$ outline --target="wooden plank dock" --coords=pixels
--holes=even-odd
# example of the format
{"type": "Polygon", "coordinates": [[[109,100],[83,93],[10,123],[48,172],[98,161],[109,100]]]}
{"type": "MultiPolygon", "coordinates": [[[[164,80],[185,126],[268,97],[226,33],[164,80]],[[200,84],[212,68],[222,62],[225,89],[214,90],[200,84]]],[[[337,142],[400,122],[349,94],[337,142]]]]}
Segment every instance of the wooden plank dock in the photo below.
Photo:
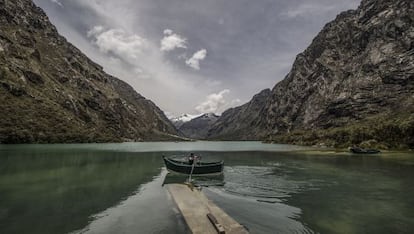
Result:
{"type": "Polygon", "coordinates": [[[215,234],[219,233],[234,234],[247,234],[248,232],[244,227],[232,218],[205,196],[202,192],[195,188],[191,188],[190,186],[182,184],[168,184],[167,188],[191,231],[195,234],[215,234]]]}

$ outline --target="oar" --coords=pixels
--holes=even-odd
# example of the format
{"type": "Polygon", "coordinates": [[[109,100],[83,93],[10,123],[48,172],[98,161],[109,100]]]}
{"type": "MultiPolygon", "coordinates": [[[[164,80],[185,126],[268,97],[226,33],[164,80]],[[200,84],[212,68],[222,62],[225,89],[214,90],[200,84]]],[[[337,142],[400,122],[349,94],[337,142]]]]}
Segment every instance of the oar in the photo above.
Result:
{"type": "Polygon", "coordinates": [[[191,171],[189,177],[188,182],[192,183],[190,182],[192,182],[192,177],[191,179],[192,175],[195,165],[195,159],[194,159],[191,171]]]}

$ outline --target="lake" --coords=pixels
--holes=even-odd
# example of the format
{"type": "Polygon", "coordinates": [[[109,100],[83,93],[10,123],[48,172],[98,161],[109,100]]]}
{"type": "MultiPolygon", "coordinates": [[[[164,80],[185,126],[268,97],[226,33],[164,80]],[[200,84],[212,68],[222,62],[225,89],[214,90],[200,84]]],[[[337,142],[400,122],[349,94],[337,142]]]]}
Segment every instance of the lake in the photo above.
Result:
{"type": "Polygon", "coordinates": [[[185,223],[163,185],[171,179],[163,164],[162,155],[183,155],[193,152],[202,156],[204,161],[225,160],[224,177],[210,179],[200,178],[195,182],[204,186],[203,191],[208,197],[240,223],[247,227],[251,233],[414,233],[414,152],[384,152],[378,155],[359,156],[348,153],[286,145],[264,144],[257,142],[200,142],[167,142],[104,144],[9,145],[0,145],[0,233],[189,233],[185,223]]]}

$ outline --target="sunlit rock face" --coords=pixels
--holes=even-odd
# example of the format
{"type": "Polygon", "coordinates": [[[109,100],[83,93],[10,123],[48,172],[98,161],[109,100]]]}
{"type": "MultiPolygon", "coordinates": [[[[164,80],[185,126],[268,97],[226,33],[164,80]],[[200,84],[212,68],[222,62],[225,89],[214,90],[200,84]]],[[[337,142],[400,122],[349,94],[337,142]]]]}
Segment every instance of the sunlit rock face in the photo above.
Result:
{"type": "Polygon", "coordinates": [[[7,0],[0,2],[0,125],[0,143],[62,142],[95,142],[157,140],[170,139],[171,135],[177,134],[176,129],[156,105],[136,92],[133,88],[124,82],[105,73],[101,67],[89,59],[80,51],[59,35],[56,29],[49,21],[44,12],[29,0],[7,0]]]}
{"type": "Polygon", "coordinates": [[[367,140],[402,142],[407,145],[414,146],[414,115],[414,2],[410,0],[363,0],[358,9],[344,12],[338,15],[336,19],[326,25],[304,52],[298,55],[290,71],[285,78],[275,86],[262,106],[254,109],[259,111],[256,121],[250,121],[251,126],[247,127],[236,120],[253,113],[231,110],[233,118],[224,114],[216,123],[224,123],[223,118],[235,120],[228,124],[215,125],[215,129],[220,129],[230,137],[241,138],[248,135],[252,138],[275,140],[292,143],[313,143],[305,140],[297,140],[312,130],[331,129],[343,129],[345,139],[334,139],[332,143],[360,143],[367,140]],[[353,126],[366,127],[370,129],[376,126],[378,132],[355,138],[349,136],[348,128],[353,126]],[[381,133],[395,135],[394,140],[374,136],[381,133]],[[285,138],[282,137],[297,131],[297,137],[285,138]]]}

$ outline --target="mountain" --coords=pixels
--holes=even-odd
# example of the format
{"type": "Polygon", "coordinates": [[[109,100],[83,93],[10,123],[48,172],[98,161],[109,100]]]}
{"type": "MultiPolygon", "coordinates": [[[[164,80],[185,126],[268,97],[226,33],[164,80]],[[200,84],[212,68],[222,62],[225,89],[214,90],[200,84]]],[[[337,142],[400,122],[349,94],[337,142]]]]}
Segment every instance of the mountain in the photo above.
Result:
{"type": "Polygon", "coordinates": [[[182,116],[170,118],[170,120],[174,125],[178,130],[184,123],[185,123],[189,121],[202,115],[204,114],[193,115],[189,114],[183,114],[182,116]]]}
{"type": "Polygon", "coordinates": [[[225,133],[226,139],[244,139],[243,136],[277,142],[313,145],[318,144],[341,147],[357,144],[368,146],[372,145],[384,148],[414,148],[414,2],[410,0],[363,0],[358,9],[344,12],[338,15],[336,19],[326,25],[305,51],[297,56],[291,70],[283,80],[275,85],[263,106],[259,107],[254,121],[244,122],[240,119],[247,119],[254,113],[231,110],[219,118],[214,127],[225,133]]]}
{"type": "Polygon", "coordinates": [[[259,120],[261,111],[265,103],[270,95],[271,91],[270,89],[266,89],[257,94],[253,97],[251,101],[241,106],[229,109],[222,113],[222,114],[218,120],[214,122],[208,130],[207,138],[211,139],[224,140],[230,139],[241,140],[257,140],[263,138],[265,130],[259,126],[258,127],[257,121],[259,120]]]}
{"type": "Polygon", "coordinates": [[[178,133],[176,129],[155,104],[142,96],[126,83],[105,73],[101,67],[89,59],[80,51],[59,35],[56,29],[49,21],[45,13],[30,0],[5,0],[0,2],[0,139],[0,143],[26,143],[39,142],[43,143],[68,142],[92,142],[158,140],[169,139],[178,133]]]}
{"type": "Polygon", "coordinates": [[[213,113],[207,113],[192,119],[191,120],[184,123],[178,128],[181,133],[185,136],[189,138],[196,139],[206,139],[209,130],[212,124],[213,125],[216,121],[220,117],[213,113]]]}

